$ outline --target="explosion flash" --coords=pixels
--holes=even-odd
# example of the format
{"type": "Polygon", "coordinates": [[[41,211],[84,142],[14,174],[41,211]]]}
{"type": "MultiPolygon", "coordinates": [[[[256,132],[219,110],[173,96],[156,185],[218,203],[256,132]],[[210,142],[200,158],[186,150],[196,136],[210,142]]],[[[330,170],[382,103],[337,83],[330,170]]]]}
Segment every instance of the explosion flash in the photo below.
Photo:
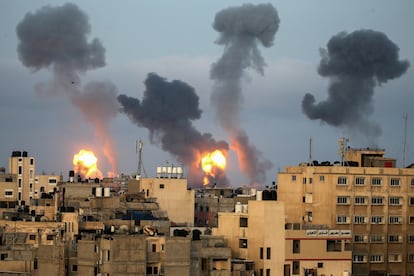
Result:
{"type": "Polygon", "coordinates": [[[100,170],[98,169],[97,164],[97,159],[92,151],[81,149],[78,153],[74,155],[73,159],[73,163],[75,172],[81,176],[83,178],[98,178],[102,179],[104,177],[103,176],[100,170]]]}
{"type": "Polygon", "coordinates": [[[215,150],[214,152],[208,153],[201,158],[201,167],[205,174],[204,181],[204,185],[207,185],[211,183],[211,180],[217,178],[219,175],[223,173],[226,166],[226,158],[222,151],[219,150],[215,150]]]}

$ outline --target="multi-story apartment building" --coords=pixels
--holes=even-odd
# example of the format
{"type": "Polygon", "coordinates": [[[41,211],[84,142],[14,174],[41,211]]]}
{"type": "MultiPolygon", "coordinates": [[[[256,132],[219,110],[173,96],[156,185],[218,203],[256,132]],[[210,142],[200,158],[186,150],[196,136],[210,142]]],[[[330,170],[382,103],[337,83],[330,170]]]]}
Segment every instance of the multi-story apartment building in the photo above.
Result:
{"type": "Polygon", "coordinates": [[[29,202],[33,199],[41,199],[43,194],[47,194],[55,191],[58,182],[62,180],[61,176],[43,174],[39,175],[36,175],[36,165],[35,158],[28,155],[28,151],[13,151],[9,159],[9,173],[16,176],[17,186],[12,189],[9,189],[8,195],[10,196],[11,193],[15,194],[18,204],[22,206],[32,204],[29,202]]]}
{"type": "Polygon", "coordinates": [[[374,149],[355,149],[347,148],[344,162],[331,165],[329,162],[306,164],[287,168],[278,174],[278,198],[285,203],[286,217],[286,223],[297,223],[303,225],[325,225],[329,228],[343,230],[350,230],[352,234],[352,258],[353,264],[352,271],[353,275],[384,275],[393,276],[414,275],[414,167],[400,168],[395,167],[395,159],[384,157],[385,151],[374,149]]]}

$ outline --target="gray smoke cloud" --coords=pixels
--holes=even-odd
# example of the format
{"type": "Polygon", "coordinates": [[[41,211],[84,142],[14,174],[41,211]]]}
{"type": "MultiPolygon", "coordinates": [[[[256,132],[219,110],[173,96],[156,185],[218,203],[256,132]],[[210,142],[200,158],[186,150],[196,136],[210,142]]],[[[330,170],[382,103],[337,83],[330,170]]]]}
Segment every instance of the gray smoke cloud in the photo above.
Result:
{"type": "Polygon", "coordinates": [[[272,167],[272,163],[264,158],[262,154],[255,146],[250,143],[247,133],[240,126],[239,115],[243,99],[241,85],[241,80],[246,69],[252,68],[262,75],[266,64],[260,53],[258,46],[271,47],[280,22],[276,9],[270,4],[261,4],[257,5],[246,4],[236,7],[230,7],[217,13],[212,27],[221,34],[215,43],[225,47],[221,58],[211,66],[210,76],[215,82],[211,98],[211,103],[215,108],[217,116],[222,126],[230,136],[231,148],[236,151],[241,169],[248,177],[252,184],[264,184],[266,177],[266,171],[272,167]]]}
{"type": "Polygon", "coordinates": [[[321,59],[318,70],[319,75],[330,78],[330,84],[328,90],[328,98],[324,101],[316,103],[314,95],[307,93],[302,100],[302,110],[310,119],[315,120],[319,119],[333,126],[344,127],[351,131],[362,133],[372,143],[382,133],[379,125],[368,120],[367,116],[371,115],[374,110],[373,102],[374,88],[378,85],[399,77],[407,71],[409,64],[408,60],[399,61],[399,47],[387,37],[384,33],[372,30],[358,30],[351,33],[342,32],[332,37],[327,44],[327,49],[321,49],[321,59]]]}
{"type": "MultiPolygon", "coordinates": [[[[182,81],[178,80],[174,80],[170,82],[154,73],[149,73],[144,83],[146,88],[142,100],[124,95],[119,95],[118,99],[122,106],[122,110],[130,119],[134,123],[138,126],[149,129],[151,142],[157,144],[161,144],[163,150],[167,151],[180,162],[188,166],[190,170],[188,176],[190,184],[198,187],[204,175],[200,170],[200,157],[205,153],[218,149],[227,153],[228,149],[228,144],[223,141],[215,141],[210,133],[200,133],[193,125],[192,121],[200,118],[202,112],[199,108],[199,98],[195,92],[194,88],[182,81]]],[[[212,183],[216,182],[219,186],[228,184],[227,177],[223,171],[218,171],[215,179],[209,179],[212,183]]]]}
{"type": "Polygon", "coordinates": [[[31,69],[35,72],[42,69],[51,69],[53,73],[53,78],[50,82],[36,84],[36,91],[43,95],[56,95],[62,93],[66,95],[69,99],[83,114],[86,119],[94,125],[96,136],[103,140],[104,146],[104,153],[111,165],[111,174],[117,171],[116,158],[112,137],[109,133],[109,120],[117,115],[119,104],[116,98],[116,87],[109,82],[92,82],[81,88],[80,75],[89,70],[105,66],[105,50],[100,41],[96,38],[89,42],[90,26],[87,15],[74,4],[68,3],[61,6],[45,6],[32,13],[27,13],[23,19],[16,27],[16,31],[19,42],[17,49],[18,56],[23,65],[31,69]]]}

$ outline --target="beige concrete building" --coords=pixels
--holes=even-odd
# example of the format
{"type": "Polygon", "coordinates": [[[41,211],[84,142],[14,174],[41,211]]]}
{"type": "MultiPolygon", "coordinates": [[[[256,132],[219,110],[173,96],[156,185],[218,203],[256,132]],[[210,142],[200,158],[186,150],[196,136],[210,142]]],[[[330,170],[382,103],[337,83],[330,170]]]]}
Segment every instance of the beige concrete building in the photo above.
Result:
{"type": "Polygon", "coordinates": [[[187,179],[179,177],[175,175],[159,175],[155,178],[142,178],[139,180],[130,180],[128,183],[128,194],[136,194],[143,193],[146,199],[153,198],[158,203],[161,210],[165,210],[172,224],[191,226],[194,226],[194,216],[195,194],[194,190],[188,188],[187,183],[187,179]]]}
{"type": "Polygon", "coordinates": [[[285,259],[285,230],[284,203],[273,200],[251,200],[246,204],[237,204],[234,213],[219,213],[218,223],[218,227],[213,229],[213,235],[222,235],[232,250],[232,257],[236,258],[253,261],[257,275],[283,275],[283,271],[285,259]]]}
{"type": "Polygon", "coordinates": [[[286,215],[286,223],[303,225],[323,225],[330,229],[347,230],[352,231],[352,258],[353,264],[352,271],[353,275],[375,275],[410,276],[414,275],[414,168],[396,168],[394,159],[384,157],[385,150],[365,149],[353,149],[347,148],[344,162],[347,166],[315,163],[311,165],[305,164],[294,167],[288,167],[278,174],[278,199],[285,203],[286,215]]]}
{"type": "Polygon", "coordinates": [[[17,175],[17,199],[20,205],[29,205],[30,200],[34,195],[35,165],[35,157],[29,157],[27,151],[13,151],[11,156],[9,158],[9,173],[17,175]]]}

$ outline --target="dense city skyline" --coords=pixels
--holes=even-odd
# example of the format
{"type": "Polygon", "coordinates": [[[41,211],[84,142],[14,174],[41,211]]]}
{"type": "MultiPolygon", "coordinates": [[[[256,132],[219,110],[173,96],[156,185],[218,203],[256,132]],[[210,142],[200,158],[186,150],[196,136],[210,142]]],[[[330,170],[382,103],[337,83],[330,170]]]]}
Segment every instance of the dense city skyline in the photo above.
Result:
{"type": "MultiPolygon", "coordinates": [[[[411,1],[402,1],[397,4],[386,1],[333,1],[301,2],[273,1],[272,5],[277,11],[280,22],[272,45],[257,47],[264,60],[263,75],[247,67],[241,79],[241,90],[239,127],[247,133],[250,141],[265,159],[274,165],[266,171],[265,185],[274,181],[278,170],[309,160],[309,139],[312,138],[312,159],[338,161],[338,139],[343,136],[350,139],[349,145],[355,147],[377,146],[386,149],[387,155],[398,159],[400,164],[403,157],[404,115],[408,117],[406,157],[407,163],[414,163],[414,148],[409,141],[414,134],[414,114],[410,105],[413,101],[413,69],[409,66],[404,73],[375,87],[370,106],[372,113],[364,113],[364,119],[373,122],[381,128],[381,134],[372,140],[341,126],[332,126],[318,120],[310,120],[302,111],[302,98],[308,93],[314,96],[318,104],[328,98],[329,77],[321,77],[318,66],[321,61],[320,48],[327,48],[328,41],[342,31],[349,33],[360,30],[372,30],[383,33],[399,48],[398,60],[414,63],[414,43],[410,30],[414,20],[410,13],[414,5],[411,1]]],[[[121,3],[93,1],[72,1],[86,16],[91,29],[85,40],[90,42],[97,37],[105,50],[105,63],[93,69],[81,68],[78,79],[73,85],[80,91],[90,82],[111,82],[109,91],[142,100],[147,74],[153,72],[170,82],[178,80],[191,86],[199,99],[200,118],[192,122],[201,133],[211,133],[215,139],[230,142],[227,132],[221,127],[210,99],[214,86],[214,78],[210,79],[210,69],[222,57],[224,45],[216,43],[221,35],[212,26],[217,13],[230,7],[238,7],[246,2],[237,1],[198,3],[183,1],[174,4],[149,1],[125,1],[121,3]]],[[[0,40],[2,44],[0,72],[3,99],[0,103],[0,114],[3,119],[2,144],[0,151],[0,166],[7,167],[8,157],[13,150],[25,150],[37,159],[37,173],[45,172],[65,175],[72,167],[72,156],[82,148],[90,148],[98,157],[98,165],[103,173],[111,170],[111,163],[101,150],[106,142],[92,127],[94,119],[86,118],[82,110],[91,110],[96,98],[85,99],[91,104],[76,109],[76,103],[61,95],[52,95],[39,88],[53,78],[50,65],[34,68],[23,64],[17,50],[19,40],[15,30],[27,13],[35,13],[50,1],[1,1],[0,40]]],[[[131,123],[125,115],[119,114],[112,116],[106,130],[112,137],[118,172],[133,173],[137,167],[136,140],[144,140],[143,156],[145,169],[148,175],[154,175],[156,166],[180,162],[157,144],[151,144],[148,130],[131,123]]],[[[241,173],[235,152],[230,150],[227,173],[231,185],[237,186],[249,183],[249,178],[241,173]]],[[[52,1],[51,8],[65,5],[65,1],[52,1]]],[[[263,2],[249,1],[256,5],[263,2]]]]}

